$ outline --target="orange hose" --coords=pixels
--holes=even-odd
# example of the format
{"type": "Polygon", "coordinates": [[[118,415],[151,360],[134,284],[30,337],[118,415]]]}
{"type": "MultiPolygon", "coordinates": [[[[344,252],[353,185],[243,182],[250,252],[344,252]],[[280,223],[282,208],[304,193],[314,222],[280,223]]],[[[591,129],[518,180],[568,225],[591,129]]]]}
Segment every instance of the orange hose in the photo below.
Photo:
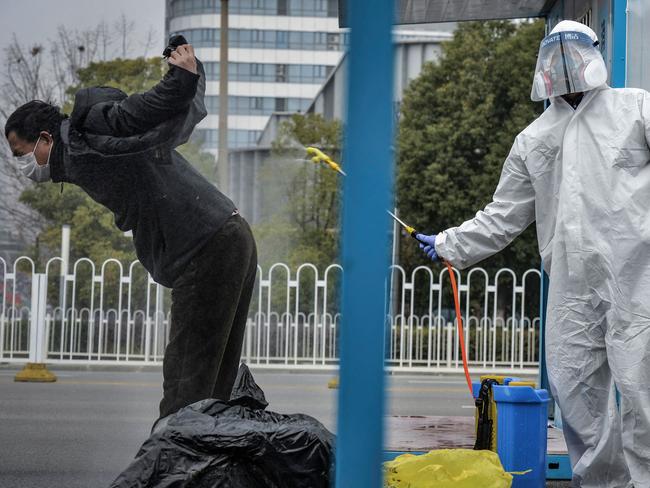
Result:
{"type": "Polygon", "coordinates": [[[461,350],[461,354],[464,372],[468,387],[473,398],[473,393],[472,384],[469,372],[466,353],[462,319],[460,308],[460,300],[454,272],[449,262],[443,261],[447,267],[450,277],[454,298],[455,311],[456,313],[461,350]]]}

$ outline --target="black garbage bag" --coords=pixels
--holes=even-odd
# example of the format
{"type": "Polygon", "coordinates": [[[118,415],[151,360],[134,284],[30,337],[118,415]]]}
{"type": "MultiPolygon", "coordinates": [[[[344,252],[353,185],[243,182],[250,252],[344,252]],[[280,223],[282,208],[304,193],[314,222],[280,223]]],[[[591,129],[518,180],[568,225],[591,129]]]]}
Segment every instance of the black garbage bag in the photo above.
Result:
{"type": "Polygon", "coordinates": [[[264,410],[268,404],[261,389],[255,382],[249,369],[242,363],[229,402],[211,399],[199,401],[159,421],[148,440],[143,444],[130,466],[111,483],[111,488],[231,488],[325,488],[329,486],[333,454],[334,436],[320,422],[309,416],[301,414],[286,415],[264,410]]]}

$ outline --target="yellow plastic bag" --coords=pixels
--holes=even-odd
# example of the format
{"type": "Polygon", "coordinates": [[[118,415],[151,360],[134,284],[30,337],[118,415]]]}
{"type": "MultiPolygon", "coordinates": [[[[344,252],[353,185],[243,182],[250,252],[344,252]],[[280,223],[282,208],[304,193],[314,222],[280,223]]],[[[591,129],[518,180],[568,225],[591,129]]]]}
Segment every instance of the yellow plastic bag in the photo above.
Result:
{"type": "Polygon", "coordinates": [[[484,450],[454,449],[432,450],[424,455],[403,454],[392,461],[384,463],[386,488],[511,488],[512,475],[504,471],[497,454],[491,451],[484,450]]]}

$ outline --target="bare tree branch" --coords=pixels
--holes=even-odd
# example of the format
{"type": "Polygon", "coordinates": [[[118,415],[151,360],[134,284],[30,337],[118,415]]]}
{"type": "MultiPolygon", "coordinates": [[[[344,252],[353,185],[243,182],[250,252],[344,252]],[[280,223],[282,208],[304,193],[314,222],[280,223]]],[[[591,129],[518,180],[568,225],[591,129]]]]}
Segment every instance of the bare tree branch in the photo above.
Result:
{"type": "Polygon", "coordinates": [[[130,48],[132,35],[135,30],[135,22],[128,19],[126,15],[122,12],[119,18],[115,21],[114,26],[115,32],[117,33],[121,46],[121,58],[126,58],[130,48]]]}
{"type": "Polygon", "coordinates": [[[151,26],[147,32],[147,36],[145,41],[143,44],[144,51],[142,57],[147,58],[149,51],[153,48],[158,44],[158,34],[156,30],[151,26]]]}
{"type": "Polygon", "coordinates": [[[109,56],[108,49],[113,41],[113,37],[108,25],[106,21],[104,20],[97,25],[98,37],[98,46],[100,50],[100,54],[99,59],[103,61],[107,61],[109,56]]]}

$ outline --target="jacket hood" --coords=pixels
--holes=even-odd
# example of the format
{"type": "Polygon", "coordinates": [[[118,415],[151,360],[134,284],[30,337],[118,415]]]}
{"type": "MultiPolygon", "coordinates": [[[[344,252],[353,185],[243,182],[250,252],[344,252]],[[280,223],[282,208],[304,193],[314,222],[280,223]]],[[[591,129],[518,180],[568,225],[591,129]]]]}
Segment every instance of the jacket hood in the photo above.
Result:
{"type": "Polygon", "coordinates": [[[100,102],[115,101],[121,101],[127,97],[126,93],[116,88],[110,87],[91,87],[85,88],[78,91],[75,96],[73,111],[70,117],[70,122],[73,127],[81,127],[92,106],[100,102]]]}

